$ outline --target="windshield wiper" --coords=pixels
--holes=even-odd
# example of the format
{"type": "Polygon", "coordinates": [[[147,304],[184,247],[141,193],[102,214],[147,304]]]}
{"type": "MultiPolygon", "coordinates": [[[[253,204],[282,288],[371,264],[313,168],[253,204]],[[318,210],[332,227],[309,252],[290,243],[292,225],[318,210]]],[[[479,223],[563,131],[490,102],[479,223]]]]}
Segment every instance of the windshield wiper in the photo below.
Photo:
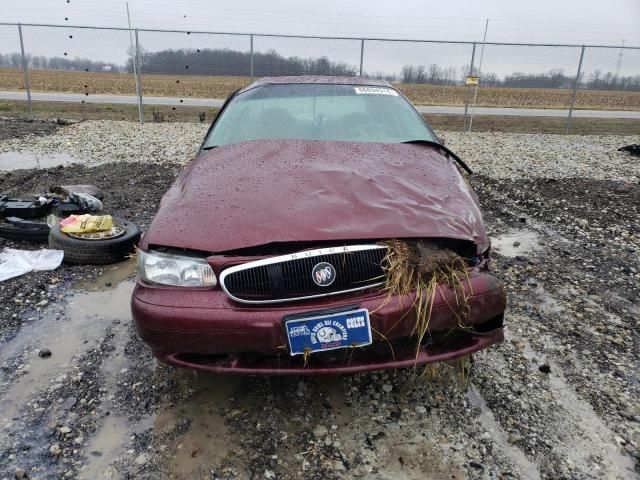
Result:
{"type": "Polygon", "coordinates": [[[210,150],[217,147],[217,145],[210,145],[202,147],[202,150],[210,150]]]}
{"type": "Polygon", "coordinates": [[[400,143],[407,144],[415,144],[429,146],[435,149],[443,150],[448,156],[452,158],[469,174],[473,174],[473,172],[464,161],[453,152],[445,146],[439,143],[430,140],[422,139],[415,139],[402,142],[400,143]]]}

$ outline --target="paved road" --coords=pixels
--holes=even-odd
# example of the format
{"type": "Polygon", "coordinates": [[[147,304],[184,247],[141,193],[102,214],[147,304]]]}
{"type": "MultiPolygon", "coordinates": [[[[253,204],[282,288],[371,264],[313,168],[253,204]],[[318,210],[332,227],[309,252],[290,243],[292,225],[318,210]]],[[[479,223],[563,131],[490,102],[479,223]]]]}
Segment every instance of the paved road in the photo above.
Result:
{"type": "MultiPolygon", "coordinates": [[[[78,102],[110,104],[137,104],[138,97],[125,95],[91,95],[50,92],[32,92],[32,99],[36,101],[69,102],[78,102]]],[[[518,116],[541,117],[566,117],[569,111],[565,109],[535,109],[488,107],[476,107],[474,113],[480,115],[518,116]]],[[[168,97],[159,97],[145,96],[142,101],[146,105],[180,106],[203,107],[221,107],[225,99],[186,98],[168,97]]],[[[574,110],[573,117],[593,118],[640,119],[640,111],[581,110],[574,110]]],[[[428,114],[464,114],[464,107],[458,106],[417,106],[418,112],[428,114]]],[[[18,91],[0,91],[0,100],[26,100],[26,93],[18,91]]]]}

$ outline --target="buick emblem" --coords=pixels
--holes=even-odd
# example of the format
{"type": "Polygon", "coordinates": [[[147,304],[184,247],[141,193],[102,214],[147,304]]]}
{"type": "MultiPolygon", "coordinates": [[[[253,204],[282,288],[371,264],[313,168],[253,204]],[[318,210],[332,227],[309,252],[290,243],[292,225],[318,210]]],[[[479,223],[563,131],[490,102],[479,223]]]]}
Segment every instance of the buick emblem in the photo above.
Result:
{"type": "Polygon", "coordinates": [[[336,276],[336,272],[334,266],[326,262],[322,262],[315,265],[312,271],[312,279],[318,286],[322,287],[326,287],[330,285],[334,282],[336,276]]]}

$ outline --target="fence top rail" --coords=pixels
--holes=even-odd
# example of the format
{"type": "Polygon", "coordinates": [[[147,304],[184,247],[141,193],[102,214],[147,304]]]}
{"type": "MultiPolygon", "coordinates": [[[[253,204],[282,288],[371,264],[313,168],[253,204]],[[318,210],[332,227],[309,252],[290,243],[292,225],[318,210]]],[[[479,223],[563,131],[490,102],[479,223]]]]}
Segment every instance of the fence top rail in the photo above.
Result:
{"type": "MultiPolygon", "coordinates": [[[[411,39],[367,37],[325,36],[282,34],[256,33],[189,30],[163,29],[136,28],[132,29],[143,32],[174,33],[242,36],[251,37],[270,37],[310,39],[368,41],[400,42],[417,43],[452,44],[467,45],[480,44],[502,46],[512,46],[535,47],[602,48],[634,50],[640,50],[640,46],[620,45],[582,44],[544,43],[502,42],[494,42],[443,40],[411,39]]],[[[78,25],[65,25],[53,24],[0,22],[0,26],[15,26],[65,28],[122,31],[128,31],[131,29],[124,27],[113,27],[78,25]]]]}

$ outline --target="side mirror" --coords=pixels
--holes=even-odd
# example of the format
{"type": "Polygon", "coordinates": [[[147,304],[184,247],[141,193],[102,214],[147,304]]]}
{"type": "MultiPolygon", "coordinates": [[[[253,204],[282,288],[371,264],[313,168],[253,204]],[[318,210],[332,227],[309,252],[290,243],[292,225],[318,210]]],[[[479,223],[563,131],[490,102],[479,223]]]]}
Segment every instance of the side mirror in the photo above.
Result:
{"type": "Polygon", "coordinates": [[[446,139],[443,137],[439,136],[438,138],[439,142],[443,145],[446,145],[446,139]]]}

